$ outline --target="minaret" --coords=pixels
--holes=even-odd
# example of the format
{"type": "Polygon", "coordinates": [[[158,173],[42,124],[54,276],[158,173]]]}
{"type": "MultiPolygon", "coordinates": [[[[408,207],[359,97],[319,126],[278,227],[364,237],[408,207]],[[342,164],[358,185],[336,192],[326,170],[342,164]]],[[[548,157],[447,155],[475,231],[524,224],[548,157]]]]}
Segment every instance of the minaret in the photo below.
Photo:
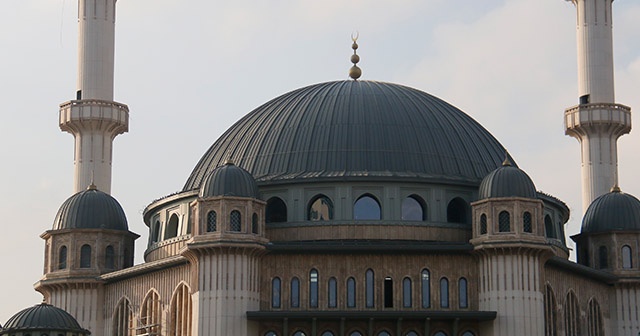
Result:
{"type": "Polygon", "coordinates": [[[577,42],[578,64],[579,105],[569,108],[565,112],[565,134],[575,137],[581,144],[583,199],[583,211],[585,211],[594,199],[608,192],[613,186],[618,184],[617,163],[617,138],[631,131],[631,112],[629,107],[615,103],[614,89],[612,31],[612,0],[566,0],[573,2],[577,9],[577,42]]]}
{"type": "Polygon", "coordinates": [[[78,73],[76,99],[62,104],[60,108],[59,123],[61,130],[73,134],[75,139],[74,172],[74,192],[82,191],[93,182],[99,190],[109,194],[111,185],[112,141],[118,135],[128,131],[128,106],[113,101],[114,63],[114,46],[116,0],[79,0],[78,16],[79,30],[78,55],[78,73]]]}

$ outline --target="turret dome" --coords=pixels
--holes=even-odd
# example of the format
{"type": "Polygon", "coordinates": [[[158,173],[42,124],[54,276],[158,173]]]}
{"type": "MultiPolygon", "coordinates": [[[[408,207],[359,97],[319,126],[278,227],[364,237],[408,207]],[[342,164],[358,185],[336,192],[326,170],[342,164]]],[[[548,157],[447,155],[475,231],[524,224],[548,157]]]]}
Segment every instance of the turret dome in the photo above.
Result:
{"type": "Polygon", "coordinates": [[[24,309],[11,317],[6,323],[0,334],[1,335],[12,334],[16,332],[38,331],[47,332],[68,332],[76,334],[87,335],[91,333],[87,330],[83,329],[72,315],[61,309],[45,303],[24,309]]]}
{"type": "Polygon", "coordinates": [[[65,201],[60,208],[54,220],[53,230],[72,229],[104,229],[128,231],[128,226],[126,217],[123,209],[116,199],[108,194],[98,190],[93,185],[87,189],[77,193],[72,196],[65,201]]]}
{"type": "Polygon", "coordinates": [[[592,202],[585,213],[582,224],[581,233],[591,233],[613,231],[640,231],[640,201],[632,195],[621,192],[619,188],[613,188],[612,191],[597,198],[592,202]]]}
{"type": "Polygon", "coordinates": [[[536,198],[537,196],[535,185],[529,176],[522,170],[511,165],[510,161],[506,159],[502,166],[494,170],[485,177],[482,181],[479,188],[479,199],[495,198],[502,197],[513,197],[536,198]]]}
{"type": "Polygon", "coordinates": [[[210,173],[204,180],[200,189],[199,197],[231,196],[259,198],[259,194],[258,187],[255,180],[251,174],[245,170],[228,161],[224,165],[217,168],[210,173]]]}

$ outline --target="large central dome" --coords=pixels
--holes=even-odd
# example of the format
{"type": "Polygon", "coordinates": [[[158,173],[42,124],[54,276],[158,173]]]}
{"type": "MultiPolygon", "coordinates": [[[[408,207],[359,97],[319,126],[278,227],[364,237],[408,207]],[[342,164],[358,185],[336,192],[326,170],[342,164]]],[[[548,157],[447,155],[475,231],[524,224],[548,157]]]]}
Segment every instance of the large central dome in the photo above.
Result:
{"type": "Polygon", "coordinates": [[[424,179],[477,184],[504,161],[505,149],[486,129],[462,111],[440,99],[418,90],[395,84],[370,81],[353,81],[349,80],[323,83],[301,88],[278,97],[257,108],[233,125],[211,146],[198,163],[185,184],[184,191],[200,188],[204,178],[217,167],[230,160],[253,174],[259,183],[283,183],[314,179],[424,179]]]}

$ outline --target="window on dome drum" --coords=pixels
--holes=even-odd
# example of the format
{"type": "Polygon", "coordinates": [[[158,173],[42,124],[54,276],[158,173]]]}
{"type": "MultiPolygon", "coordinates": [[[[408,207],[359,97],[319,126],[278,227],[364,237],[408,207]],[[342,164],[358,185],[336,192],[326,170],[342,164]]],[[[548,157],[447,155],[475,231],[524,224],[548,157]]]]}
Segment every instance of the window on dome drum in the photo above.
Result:
{"type": "Polygon", "coordinates": [[[321,336],[335,336],[333,332],[329,331],[326,331],[322,333],[321,336]]]}
{"type": "Polygon", "coordinates": [[[350,277],[347,281],[347,307],[350,308],[355,308],[356,306],[356,283],[354,278],[350,277]]]}
{"type": "Polygon", "coordinates": [[[598,302],[592,298],[588,304],[587,320],[588,332],[588,336],[600,336],[604,335],[603,330],[603,325],[601,311],[598,302]]]}
{"type": "Polygon", "coordinates": [[[252,233],[254,234],[258,234],[259,232],[259,228],[258,217],[257,213],[253,213],[252,218],[252,233]]]}
{"type": "Polygon", "coordinates": [[[314,269],[313,268],[310,272],[309,281],[309,306],[312,308],[317,308],[318,306],[319,289],[318,278],[318,271],[314,269]]]}
{"type": "Polygon", "coordinates": [[[426,220],[425,202],[419,196],[415,195],[410,196],[405,198],[402,203],[402,220],[411,221],[422,221],[426,220]]]}
{"type": "Polygon", "coordinates": [[[530,212],[526,211],[523,214],[523,231],[526,233],[532,233],[532,216],[530,212]]]}
{"type": "Polygon", "coordinates": [[[406,277],[403,280],[403,307],[406,308],[411,308],[412,306],[412,283],[410,278],[406,277]]]}
{"type": "Polygon", "coordinates": [[[459,297],[459,308],[468,308],[468,293],[467,282],[466,278],[460,278],[458,283],[459,297]]]}
{"type": "Polygon", "coordinates": [[[126,298],[122,298],[118,304],[115,310],[112,321],[113,325],[113,336],[133,336],[133,315],[130,302],[126,298]]]}
{"type": "Polygon", "coordinates": [[[605,246],[600,246],[598,250],[598,254],[599,258],[598,257],[599,265],[599,269],[604,269],[608,268],[608,254],[607,247],[605,246]]]}
{"type": "Polygon", "coordinates": [[[510,224],[510,214],[506,211],[501,211],[499,214],[499,232],[509,232],[511,231],[510,224]]]}
{"type": "Polygon", "coordinates": [[[162,308],[159,294],[154,289],[148,293],[143,302],[140,313],[140,324],[137,329],[142,332],[151,335],[161,335],[162,308]]]}
{"type": "Polygon", "coordinates": [[[267,201],[266,212],[265,210],[266,218],[266,223],[287,222],[287,207],[283,200],[277,197],[272,197],[267,201]]]}
{"type": "Polygon", "coordinates": [[[563,226],[561,222],[558,222],[557,225],[557,232],[559,233],[559,237],[564,245],[566,245],[566,241],[564,233],[563,226]]]}
{"type": "Polygon", "coordinates": [[[545,322],[545,336],[557,336],[557,320],[556,301],[555,296],[551,287],[547,284],[545,287],[544,306],[545,314],[544,318],[545,322]]]}
{"type": "Polygon", "coordinates": [[[337,306],[337,282],[336,278],[333,277],[329,279],[328,286],[328,307],[331,308],[336,308],[337,306]]]}
{"type": "Polygon", "coordinates": [[[206,231],[209,232],[213,232],[217,231],[217,212],[215,211],[209,211],[207,214],[207,227],[206,231]]]}
{"type": "Polygon", "coordinates": [[[480,235],[488,234],[487,233],[487,218],[486,214],[482,214],[480,218],[480,235]]]}
{"type": "Polygon", "coordinates": [[[353,209],[353,215],[355,220],[381,220],[381,208],[379,202],[373,196],[369,195],[362,195],[355,203],[353,209]]]}
{"type": "Polygon", "coordinates": [[[404,335],[406,336],[418,336],[418,334],[414,331],[409,331],[409,332],[404,335]]]}
{"type": "Polygon", "coordinates": [[[374,272],[370,269],[368,269],[365,274],[365,281],[366,307],[369,308],[373,308],[375,303],[374,300],[374,272]]]}
{"type": "Polygon", "coordinates": [[[277,277],[272,279],[272,300],[271,304],[272,308],[280,308],[281,306],[281,282],[280,278],[277,277]]]}
{"type": "Polygon", "coordinates": [[[476,335],[472,332],[470,331],[466,331],[461,335],[464,336],[474,336],[476,335]]]}
{"type": "Polygon", "coordinates": [[[438,331],[440,332],[435,333],[434,336],[446,336],[448,335],[444,332],[442,331],[438,331]]]}
{"type": "Polygon", "coordinates": [[[270,331],[264,334],[266,335],[263,336],[277,336],[277,334],[275,332],[271,331],[270,331]]]}
{"type": "Polygon", "coordinates": [[[170,304],[169,316],[169,335],[174,336],[191,336],[192,306],[188,287],[183,283],[177,287],[172,296],[170,304]]]}
{"type": "Polygon", "coordinates": [[[384,307],[387,308],[392,308],[393,306],[393,281],[391,277],[385,277],[384,282],[384,307]]]}
{"type": "Polygon", "coordinates": [[[123,268],[127,268],[133,266],[133,259],[132,257],[129,249],[125,247],[124,249],[123,268]]]}
{"type": "Polygon", "coordinates": [[[385,331],[382,331],[378,333],[377,336],[391,336],[389,332],[385,331]]]}
{"type": "Polygon", "coordinates": [[[545,236],[548,238],[557,238],[551,217],[548,215],[546,215],[545,218],[545,236]]]}
{"type": "Polygon", "coordinates": [[[155,243],[159,241],[160,233],[160,221],[156,221],[154,224],[152,232],[152,242],[155,243]]]}
{"type": "Polygon", "coordinates": [[[297,331],[292,335],[295,336],[305,336],[307,335],[303,332],[301,331],[297,331]]]}
{"type": "Polygon", "coordinates": [[[59,251],[58,265],[58,269],[66,269],[67,267],[67,248],[66,246],[62,246],[59,251]]]}
{"type": "Polygon", "coordinates": [[[177,237],[178,233],[178,227],[179,219],[177,215],[173,213],[170,217],[169,221],[165,229],[165,233],[164,238],[165,240],[168,239],[172,238],[177,237]]]}
{"type": "Polygon", "coordinates": [[[333,215],[334,209],[332,201],[328,197],[324,195],[318,195],[313,198],[308,208],[308,212],[307,219],[311,221],[317,221],[332,220],[334,216],[333,215]]]}
{"type": "Polygon", "coordinates": [[[242,228],[241,221],[241,215],[239,211],[235,210],[233,210],[230,215],[230,230],[234,232],[241,232],[242,228]]]}
{"type": "Polygon", "coordinates": [[[440,304],[441,308],[449,308],[449,283],[447,278],[441,278],[440,283],[440,304]]]}
{"type": "Polygon", "coordinates": [[[350,333],[349,336],[363,336],[362,333],[361,333],[357,331],[354,331],[350,333]]]}
{"type": "Polygon", "coordinates": [[[110,245],[106,247],[105,254],[105,268],[110,269],[114,269],[115,267],[115,254],[113,246],[110,245]]]}
{"type": "Polygon", "coordinates": [[[633,267],[632,260],[632,251],[629,245],[624,245],[621,250],[622,258],[622,268],[625,269],[630,269],[633,267]]]}
{"type": "Polygon", "coordinates": [[[565,336],[577,336],[581,335],[580,326],[580,310],[577,299],[572,290],[568,292],[564,308],[565,312],[565,336]]]}
{"type": "Polygon", "coordinates": [[[300,283],[299,278],[295,277],[291,279],[290,294],[290,304],[292,308],[299,308],[300,306],[300,283]]]}
{"type": "Polygon", "coordinates": [[[468,215],[470,211],[469,207],[466,201],[459,197],[456,197],[450,201],[447,207],[447,222],[452,223],[457,223],[468,224],[468,220],[469,216],[468,215]]]}
{"type": "Polygon", "coordinates": [[[90,268],[91,266],[91,246],[86,244],[81,247],[80,256],[80,268],[90,268]]]}
{"type": "Polygon", "coordinates": [[[430,274],[429,270],[425,269],[423,269],[421,273],[421,301],[422,308],[430,308],[430,274]]]}

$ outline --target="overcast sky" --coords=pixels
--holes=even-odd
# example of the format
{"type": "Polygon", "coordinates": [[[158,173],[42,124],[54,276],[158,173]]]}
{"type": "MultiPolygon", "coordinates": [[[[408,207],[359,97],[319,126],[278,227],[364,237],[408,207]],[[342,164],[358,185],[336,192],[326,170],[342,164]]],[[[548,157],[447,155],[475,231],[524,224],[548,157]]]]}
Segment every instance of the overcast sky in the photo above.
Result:
{"type": "MultiPolygon", "coordinates": [[[[125,209],[131,230],[142,235],[136,246],[136,264],[141,262],[148,234],[140,213],[153,200],[180,190],[199,158],[221,133],[246,113],[270,99],[297,88],[316,83],[347,78],[352,31],[359,31],[362,79],[392,82],[411,86],[437,96],[462,109],[486,127],[510,152],[521,168],[531,176],[538,189],[564,200],[573,212],[566,235],[578,234],[582,215],[578,141],[564,135],[562,111],[578,102],[576,65],[575,10],[572,3],[560,0],[351,0],[295,1],[119,0],[117,9],[115,99],[130,106],[130,132],[115,138],[112,192],[125,209]]],[[[0,11],[0,112],[0,211],[3,215],[0,257],[3,275],[0,279],[0,324],[16,312],[43,299],[32,286],[42,276],[44,241],[38,236],[50,228],[58,208],[73,192],[73,137],[57,128],[58,104],[73,98],[76,90],[77,4],[75,0],[3,0],[4,10],[0,11]]],[[[614,2],[614,31],[616,102],[640,109],[640,2],[627,0],[614,2]]],[[[635,175],[640,167],[639,149],[640,133],[637,129],[619,140],[620,185],[623,191],[640,196],[640,180],[635,175]]],[[[633,125],[640,125],[635,112],[633,125]]]]}

